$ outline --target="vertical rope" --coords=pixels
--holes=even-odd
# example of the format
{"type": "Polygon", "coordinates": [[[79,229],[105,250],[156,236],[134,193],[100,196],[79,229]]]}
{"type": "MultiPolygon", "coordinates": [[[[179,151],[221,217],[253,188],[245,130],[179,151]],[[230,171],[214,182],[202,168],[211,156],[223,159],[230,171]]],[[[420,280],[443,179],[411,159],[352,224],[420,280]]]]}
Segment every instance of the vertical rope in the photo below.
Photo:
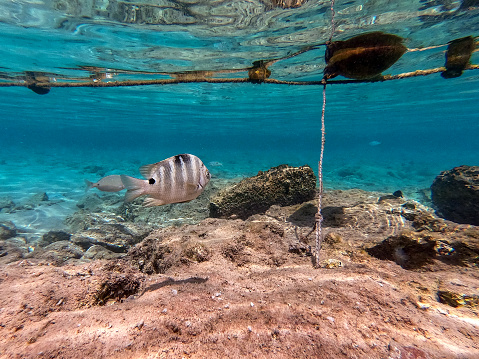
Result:
{"type": "Polygon", "coordinates": [[[329,40],[329,42],[331,42],[335,31],[335,22],[334,24],[335,13],[334,6],[335,0],[331,0],[330,6],[331,14],[331,34],[329,40]]]}
{"type": "Polygon", "coordinates": [[[318,209],[316,217],[316,242],[315,263],[315,267],[318,268],[320,260],[320,253],[322,241],[322,223],[323,219],[321,211],[322,204],[323,186],[323,177],[322,173],[323,161],[324,148],[325,140],[325,118],[326,96],[326,83],[324,83],[323,88],[323,100],[321,120],[321,145],[320,158],[318,164],[318,176],[319,184],[318,205],[318,209]]]}
{"type": "MultiPolygon", "coordinates": [[[[321,145],[320,158],[318,164],[318,179],[319,183],[318,204],[317,212],[316,217],[316,243],[315,260],[314,264],[317,269],[320,265],[320,253],[322,242],[322,224],[323,218],[321,210],[322,206],[323,186],[323,176],[322,171],[325,140],[325,118],[326,96],[326,79],[323,78],[323,99],[321,119],[321,145]]],[[[334,19],[335,15],[334,6],[334,1],[336,0],[331,0],[330,6],[331,12],[331,34],[329,39],[329,43],[331,42],[335,31],[335,26],[334,19]]]]}

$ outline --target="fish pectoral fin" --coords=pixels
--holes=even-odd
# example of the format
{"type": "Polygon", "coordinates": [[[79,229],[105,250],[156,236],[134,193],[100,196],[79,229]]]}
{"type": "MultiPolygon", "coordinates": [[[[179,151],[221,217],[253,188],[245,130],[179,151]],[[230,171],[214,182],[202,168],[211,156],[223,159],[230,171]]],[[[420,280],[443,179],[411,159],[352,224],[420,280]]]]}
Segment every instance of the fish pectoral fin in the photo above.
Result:
{"type": "Polygon", "coordinates": [[[191,183],[186,183],[186,187],[187,193],[193,193],[197,192],[197,191],[201,186],[199,184],[191,183]]]}
{"type": "Polygon", "coordinates": [[[149,197],[144,200],[143,205],[144,207],[148,207],[159,206],[167,204],[166,202],[162,200],[149,197]]]}

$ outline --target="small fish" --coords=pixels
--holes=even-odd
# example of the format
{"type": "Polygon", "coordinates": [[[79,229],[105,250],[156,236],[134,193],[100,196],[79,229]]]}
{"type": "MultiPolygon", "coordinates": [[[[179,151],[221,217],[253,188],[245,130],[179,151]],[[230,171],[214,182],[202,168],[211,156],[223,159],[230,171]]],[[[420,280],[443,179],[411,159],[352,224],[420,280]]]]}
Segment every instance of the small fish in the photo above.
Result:
{"type": "Polygon", "coordinates": [[[220,162],[216,161],[212,161],[208,163],[209,166],[214,167],[220,167],[224,165],[220,162]]]}
{"type": "Polygon", "coordinates": [[[201,194],[211,177],[209,171],[199,158],[190,154],[181,154],[166,159],[160,162],[140,167],[140,172],[146,180],[139,179],[124,175],[121,175],[121,179],[127,190],[125,197],[125,201],[131,201],[140,196],[147,195],[143,205],[147,207],[158,206],[173,203],[187,202],[196,198],[201,194]]]}
{"type": "Polygon", "coordinates": [[[369,142],[369,145],[372,146],[376,146],[381,145],[381,142],[377,141],[373,141],[369,142]]]}
{"type": "Polygon", "coordinates": [[[94,183],[89,181],[85,179],[86,186],[86,190],[89,190],[90,188],[94,188],[94,187],[101,191],[110,192],[117,192],[122,190],[126,188],[125,187],[121,179],[121,175],[109,175],[99,180],[98,182],[94,183]]]}

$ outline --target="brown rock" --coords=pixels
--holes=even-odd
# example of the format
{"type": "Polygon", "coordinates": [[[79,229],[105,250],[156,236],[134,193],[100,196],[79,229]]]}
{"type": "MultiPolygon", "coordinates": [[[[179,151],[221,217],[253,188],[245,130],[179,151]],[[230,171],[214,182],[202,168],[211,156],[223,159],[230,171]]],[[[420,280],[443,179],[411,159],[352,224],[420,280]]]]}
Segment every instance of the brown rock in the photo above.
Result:
{"type": "Polygon", "coordinates": [[[125,222],[121,223],[102,224],[94,228],[90,228],[76,233],[71,236],[71,241],[86,250],[94,245],[100,245],[116,253],[126,253],[131,246],[139,242],[147,236],[149,230],[148,227],[146,229],[134,223],[125,222]]]}
{"type": "Polygon", "coordinates": [[[432,199],[434,205],[437,210],[438,214],[447,219],[458,223],[467,224],[479,225],[479,166],[462,166],[456,167],[451,170],[442,172],[434,181],[431,187],[432,199]]]}
{"type": "Polygon", "coordinates": [[[82,257],[84,253],[80,247],[69,241],[64,240],[55,242],[47,246],[43,249],[37,249],[31,253],[31,257],[43,260],[49,263],[52,263],[56,265],[60,265],[72,259],[78,259],[82,257]]]}
{"type": "Polygon", "coordinates": [[[71,236],[72,235],[68,233],[63,231],[50,231],[44,234],[43,234],[42,238],[39,244],[41,246],[46,246],[52,243],[59,241],[69,241],[71,236]]]}
{"type": "Polygon", "coordinates": [[[100,245],[93,245],[87,250],[81,258],[83,260],[110,259],[108,260],[115,259],[116,259],[122,256],[122,254],[111,251],[100,245]]]}
{"type": "Polygon", "coordinates": [[[439,290],[437,293],[440,302],[447,304],[453,307],[467,306],[472,307],[479,307],[479,296],[474,294],[465,294],[454,292],[447,290],[439,290]]]}
{"type": "Polygon", "coordinates": [[[436,257],[436,253],[435,248],[437,243],[435,238],[430,235],[405,231],[399,235],[389,237],[379,244],[371,248],[367,249],[368,254],[383,260],[393,260],[402,267],[406,269],[413,269],[421,267],[431,262],[432,259],[436,257]]]}
{"type": "Polygon", "coordinates": [[[265,212],[270,206],[275,205],[285,206],[305,202],[314,198],[315,194],[316,178],[313,171],[309,166],[293,167],[285,165],[272,168],[265,172],[259,172],[257,176],[245,179],[232,187],[222,190],[210,200],[210,216],[226,218],[231,217],[245,219],[254,214],[265,212]]]}
{"type": "Polygon", "coordinates": [[[344,241],[341,235],[337,233],[333,232],[328,232],[324,238],[324,243],[325,243],[332,247],[337,247],[341,245],[344,241]]]}
{"type": "Polygon", "coordinates": [[[144,273],[148,274],[161,273],[165,273],[176,261],[171,254],[174,251],[166,244],[162,243],[161,239],[150,236],[129,250],[128,255],[133,266],[137,268],[144,273]]]}
{"type": "Polygon", "coordinates": [[[96,287],[96,291],[93,295],[92,305],[104,305],[109,301],[113,300],[116,301],[133,296],[139,292],[145,277],[142,273],[140,273],[135,269],[129,266],[126,262],[120,261],[106,264],[102,272],[99,276],[96,287]]]}
{"type": "Polygon", "coordinates": [[[13,222],[7,221],[3,221],[1,222],[0,223],[0,240],[3,240],[17,236],[16,235],[16,227],[13,222]]]}

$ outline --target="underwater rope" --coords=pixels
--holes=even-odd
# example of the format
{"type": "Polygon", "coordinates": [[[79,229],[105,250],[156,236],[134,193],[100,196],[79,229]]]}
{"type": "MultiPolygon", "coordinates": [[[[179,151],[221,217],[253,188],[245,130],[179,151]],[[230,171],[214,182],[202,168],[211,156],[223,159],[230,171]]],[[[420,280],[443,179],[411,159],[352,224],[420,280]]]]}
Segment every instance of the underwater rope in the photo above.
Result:
{"type": "Polygon", "coordinates": [[[331,0],[330,2],[331,20],[331,32],[329,40],[329,42],[331,42],[334,35],[335,29],[335,24],[334,20],[335,16],[335,12],[334,8],[335,0],[331,0]]]}
{"type": "Polygon", "coordinates": [[[316,268],[319,268],[320,258],[320,253],[322,241],[322,224],[323,218],[321,210],[322,205],[323,185],[323,177],[322,173],[323,159],[325,140],[325,119],[326,97],[326,81],[323,87],[323,99],[321,119],[321,145],[320,158],[318,164],[318,180],[319,184],[318,201],[318,205],[315,225],[316,229],[316,244],[315,259],[314,264],[316,268]]]}
{"type": "MultiPolygon", "coordinates": [[[[187,83],[251,83],[252,81],[248,78],[199,78],[195,79],[189,78],[183,79],[167,79],[145,80],[127,80],[121,81],[99,82],[38,82],[34,85],[38,87],[53,88],[55,87],[60,88],[97,87],[128,87],[137,86],[160,85],[165,85],[187,83]]],[[[356,80],[352,79],[348,80],[326,80],[327,85],[346,84],[374,83],[429,75],[439,73],[445,71],[445,67],[438,68],[419,70],[393,75],[385,75],[371,79],[356,80]]],[[[324,85],[324,80],[314,81],[291,81],[266,78],[260,83],[268,84],[289,85],[298,86],[305,85],[309,86],[314,85],[324,85]]],[[[30,85],[26,82],[0,82],[0,87],[27,87],[30,85]]],[[[465,70],[479,70],[479,65],[470,64],[465,70]]]]}
{"type": "MultiPolygon", "coordinates": [[[[106,68],[91,66],[80,66],[76,69],[89,71],[90,75],[86,77],[69,77],[58,74],[36,71],[25,71],[15,74],[11,74],[0,72],[0,87],[26,87],[39,95],[45,95],[54,87],[121,87],[176,84],[185,83],[240,83],[292,85],[312,85],[364,83],[380,82],[428,75],[440,72],[443,78],[452,78],[461,76],[464,70],[479,69],[479,65],[470,64],[470,59],[473,52],[479,51],[477,41],[478,37],[468,36],[448,42],[446,53],[446,62],[444,67],[415,71],[393,75],[383,75],[382,73],[395,63],[405,52],[423,51],[442,47],[447,45],[439,45],[413,49],[406,48],[403,44],[404,39],[399,36],[378,31],[361,34],[345,40],[332,41],[335,31],[335,19],[334,0],[330,0],[331,16],[331,31],[328,42],[307,46],[298,51],[279,58],[258,60],[253,62],[252,66],[244,68],[215,70],[198,70],[178,72],[151,72],[106,68]],[[326,46],[325,55],[326,66],[323,71],[323,79],[314,81],[292,81],[275,79],[271,78],[271,71],[268,67],[279,61],[298,56],[308,51],[316,49],[320,46],[326,46]],[[120,74],[141,75],[154,75],[169,76],[170,78],[135,80],[113,80],[113,76],[120,74]],[[247,72],[247,77],[226,78],[214,76],[221,74],[247,72]],[[331,80],[340,75],[346,78],[345,80],[331,80]]],[[[73,71],[77,68],[65,68],[73,71]]]]}
{"type": "MultiPolygon", "coordinates": [[[[315,253],[314,267],[319,268],[320,266],[320,252],[323,238],[322,233],[322,224],[323,220],[322,211],[323,181],[323,173],[322,173],[324,149],[325,143],[325,119],[326,97],[326,92],[327,78],[323,77],[322,81],[323,85],[323,99],[321,117],[321,139],[320,158],[318,162],[318,180],[319,184],[318,197],[318,202],[315,226],[316,230],[315,253]]],[[[335,18],[334,1],[336,0],[330,0],[331,20],[331,34],[327,46],[331,43],[334,35],[335,29],[334,16],[335,18]]]]}

